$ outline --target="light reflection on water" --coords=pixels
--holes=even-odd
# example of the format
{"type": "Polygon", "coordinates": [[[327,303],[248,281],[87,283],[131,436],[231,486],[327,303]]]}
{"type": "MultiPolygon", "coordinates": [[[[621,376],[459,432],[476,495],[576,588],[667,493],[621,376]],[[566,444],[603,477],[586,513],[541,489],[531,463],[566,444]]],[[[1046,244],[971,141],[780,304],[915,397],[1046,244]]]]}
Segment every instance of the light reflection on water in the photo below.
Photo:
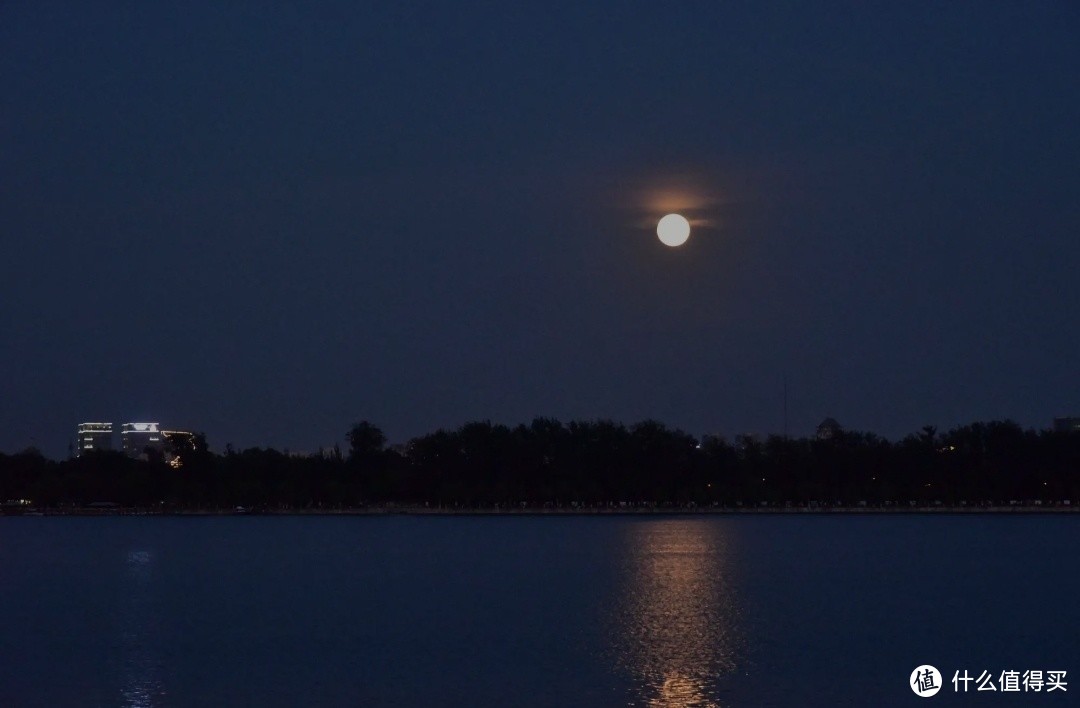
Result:
{"type": "Polygon", "coordinates": [[[132,550],[127,555],[127,592],[121,600],[121,615],[118,628],[122,655],[121,680],[122,705],[131,708],[149,708],[162,705],[165,693],[161,677],[161,661],[154,648],[160,640],[161,620],[155,586],[155,555],[152,551],[132,550]]]}
{"type": "Polygon", "coordinates": [[[630,675],[634,687],[630,704],[662,707],[719,706],[719,682],[736,671],[740,645],[737,604],[733,588],[733,561],[729,544],[720,525],[702,520],[660,520],[628,525],[625,591],[616,611],[617,659],[620,669],[630,675]]]}

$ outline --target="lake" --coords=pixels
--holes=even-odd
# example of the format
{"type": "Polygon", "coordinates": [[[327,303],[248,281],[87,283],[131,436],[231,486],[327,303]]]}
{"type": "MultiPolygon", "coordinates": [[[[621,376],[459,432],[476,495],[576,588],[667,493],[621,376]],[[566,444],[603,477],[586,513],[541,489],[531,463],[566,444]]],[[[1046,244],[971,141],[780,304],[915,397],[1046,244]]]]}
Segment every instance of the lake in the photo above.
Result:
{"type": "Polygon", "coordinates": [[[0,605],[5,615],[0,642],[0,704],[7,706],[367,706],[595,706],[922,705],[909,686],[909,674],[922,663],[938,667],[945,683],[934,704],[1067,705],[1080,693],[1080,526],[1073,515],[839,515],[621,516],[394,516],[44,517],[0,518],[0,605]],[[952,676],[965,669],[973,678],[988,670],[996,684],[1002,671],[1067,670],[1068,692],[985,693],[954,694],[952,676]]]}

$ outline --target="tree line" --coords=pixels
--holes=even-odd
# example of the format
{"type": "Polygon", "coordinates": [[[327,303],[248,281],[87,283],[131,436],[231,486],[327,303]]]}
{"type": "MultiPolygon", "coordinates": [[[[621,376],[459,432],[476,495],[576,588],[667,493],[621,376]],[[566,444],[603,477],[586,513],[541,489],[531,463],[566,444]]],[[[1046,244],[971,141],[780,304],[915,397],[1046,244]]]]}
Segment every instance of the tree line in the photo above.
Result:
{"type": "Polygon", "coordinates": [[[563,423],[546,417],[513,427],[482,421],[417,437],[402,446],[388,447],[384,433],[369,421],[356,424],[347,432],[348,446],[300,456],[262,447],[212,454],[201,434],[170,454],[171,466],[160,453],[136,460],[117,452],[102,451],[63,461],[48,460],[34,450],[0,457],[0,501],[26,499],[39,508],[59,508],[107,502],[127,507],[178,509],[225,509],[241,506],[257,509],[331,509],[383,504],[504,508],[585,505],[834,505],[857,506],[1046,503],[1080,500],[1080,433],[1026,430],[1012,421],[975,422],[940,433],[930,426],[893,443],[872,433],[836,429],[826,438],[694,436],[652,420],[629,425],[604,420],[563,423]]]}

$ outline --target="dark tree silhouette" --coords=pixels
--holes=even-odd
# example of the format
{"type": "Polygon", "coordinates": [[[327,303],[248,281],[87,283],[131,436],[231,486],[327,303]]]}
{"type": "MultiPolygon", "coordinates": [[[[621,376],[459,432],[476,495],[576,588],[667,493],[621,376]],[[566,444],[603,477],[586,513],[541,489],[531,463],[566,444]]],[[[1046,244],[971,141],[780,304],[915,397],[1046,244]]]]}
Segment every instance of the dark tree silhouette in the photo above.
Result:
{"type": "Polygon", "coordinates": [[[387,440],[382,430],[367,421],[363,421],[354,425],[346,435],[349,442],[349,459],[355,461],[366,461],[376,458],[383,453],[387,440]]]}
{"type": "Polygon", "coordinates": [[[212,454],[201,433],[172,448],[182,464],[171,466],[158,456],[138,461],[118,452],[98,451],[60,462],[48,460],[35,450],[0,456],[0,500],[7,514],[22,509],[22,498],[44,508],[61,509],[108,502],[128,507],[161,510],[254,508],[271,510],[352,508],[386,503],[449,507],[530,508],[600,506],[607,508],[717,505],[722,507],[831,506],[903,507],[1058,504],[1080,502],[1080,433],[1025,430],[1011,421],[976,422],[940,433],[930,425],[894,444],[871,433],[839,429],[826,438],[738,437],[732,442],[710,435],[701,440],[652,420],[628,426],[607,420],[569,422],[541,418],[513,427],[476,420],[453,430],[438,430],[388,450],[382,430],[366,421],[349,429],[347,458],[337,448],[304,457],[260,448],[212,454]]]}

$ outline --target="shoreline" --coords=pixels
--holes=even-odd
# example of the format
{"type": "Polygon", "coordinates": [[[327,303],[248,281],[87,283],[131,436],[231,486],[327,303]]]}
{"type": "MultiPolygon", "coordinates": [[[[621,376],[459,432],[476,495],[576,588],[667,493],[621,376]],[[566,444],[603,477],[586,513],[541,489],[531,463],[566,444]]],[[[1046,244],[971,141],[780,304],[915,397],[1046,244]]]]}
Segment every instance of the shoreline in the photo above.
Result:
{"type": "Polygon", "coordinates": [[[257,509],[242,507],[231,509],[170,509],[166,510],[122,507],[110,508],[79,507],[66,509],[28,509],[15,513],[3,513],[0,517],[40,517],[73,516],[86,517],[109,516],[213,517],[224,516],[506,516],[510,517],[537,516],[559,517],[568,516],[715,516],[756,515],[921,515],[958,514],[967,515],[990,514],[1067,514],[1080,513],[1080,506],[1047,506],[1017,505],[1013,506],[940,506],[886,507],[690,507],[598,508],[579,507],[541,508],[419,507],[415,506],[362,507],[338,509],[257,509]]]}

